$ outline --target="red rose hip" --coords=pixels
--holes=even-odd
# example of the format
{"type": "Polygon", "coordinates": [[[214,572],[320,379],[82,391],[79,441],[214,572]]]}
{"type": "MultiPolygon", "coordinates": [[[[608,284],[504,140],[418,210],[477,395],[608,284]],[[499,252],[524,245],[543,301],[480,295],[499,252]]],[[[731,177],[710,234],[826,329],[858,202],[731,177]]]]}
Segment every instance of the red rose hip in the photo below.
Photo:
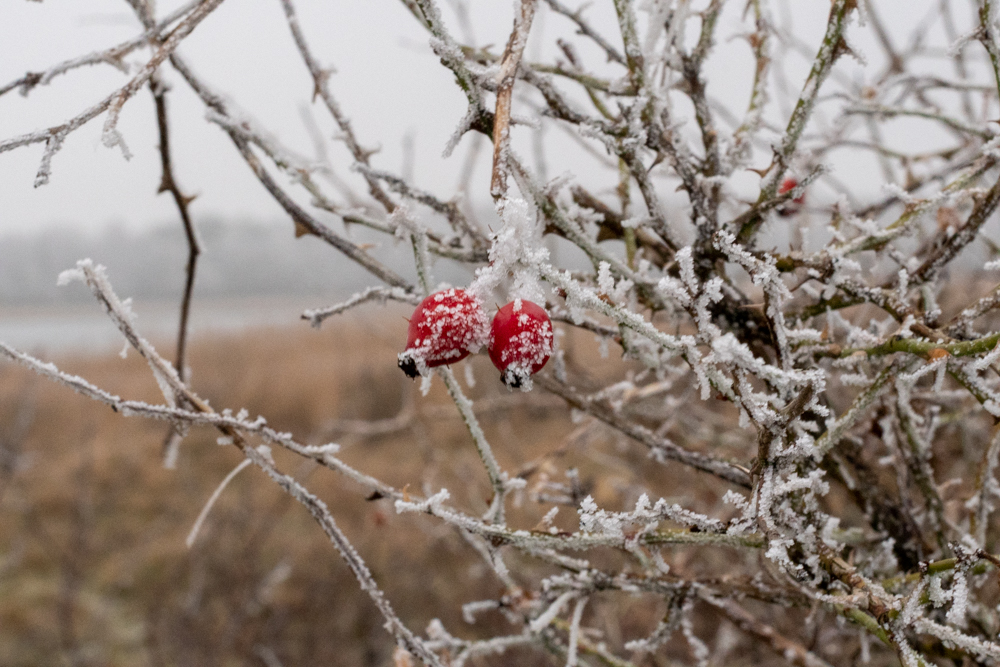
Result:
{"type": "Polygon", "coordinates": [[[501,379],[509,387],[515,388],[520,387],[528,381],[531,376],[542,368],[551,356],[553,348],[553,328],[549,317],[544,309],[533,302],[518,299],[500,308],[493,320],[489,340],[489,355],[494,364],[501,372],[501,379]]]}
{"type": "MultiPolygon", "coordinates": [[[[785,203],[778,207],[777,211],[783,218],[797,214],[803,208],[805,200],[805,195],[804,193],[785,203]]],[[[780,185],[778,192],[779,195],[784,194],[798,187],[799,183],[797,179],[793,177],[786,177],[780,185]]]]}
{"type": "Polygon", "coordinates": [[[427,368],[450,364],[461,360],[484,345],[487,339],[487,318],[478,297],[462,289],[448,289],[430,295],[419,304],[409,322],[406,350],[398,355],[398,364],[407,376],[414,378],[427,368]]]}

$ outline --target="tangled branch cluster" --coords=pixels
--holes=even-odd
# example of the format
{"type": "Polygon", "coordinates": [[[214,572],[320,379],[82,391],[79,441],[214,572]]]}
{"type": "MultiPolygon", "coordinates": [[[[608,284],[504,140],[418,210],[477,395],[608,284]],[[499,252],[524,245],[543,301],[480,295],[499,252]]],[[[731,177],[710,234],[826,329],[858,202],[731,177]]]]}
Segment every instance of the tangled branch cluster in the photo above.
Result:
{"type": "MultiPolygon", "coordinates": [[[[524,55],[540,1],[519,0],[509,41],[501,53],[460,43],[434,0],[403,0],[469,103],[445,152],[450,155],[467,133],[487,135],[493,144],[491,192],[500,222],[488,234],[460,199],[443,199],[375,166],[328,86],[329,70],[314,57],[291,0],[281,0],[296,46],[369,191],[336,198],[318,178],[328,168],[290,152],[194,72],[177,46],[222,0],[199,0],[159,19],[145,0],[129,0],[145,30],[129,42],[25,76],[0,90],[28,92],[84,64],[111,63],[132,76],[126,85],[61,125],[0,142],[0,152],[36,143],[46,145],[35,185],[44,185],[67,134],[104,113],[104,143],[128,151],[116,125],[120,108],[144,85],[164,96],[158,70],[168,64],[204,102],[207,113],[302,234],[316,235],[368,270],[379,283],[344,303],[304,314],[314,324],[377,300],[416,304],[433,289],[436,257],[473,266],[478,293],[543,302],[555,322],[589,331],[621,349],[621,376],[601,387],[556,356],[534,387],[562,397],[570,408],[644,445],[657,463],[694,468],[691,485],[718,489],[724,505],[687,507],[643,493],[633,509],[612,511],[574,493],[535,495],[578,512],[579,528],[569,533],[554,528],[555,508],[533,529],[505,522],[509,495],[527,484],[500,468],[469,401],[449,368],[437,369],[466,424],[494,491],[488,513],[477,517],[453,503],[447,489],[421,498],[392,487],[339,460],[336,445],[307,446],[245,415],[214,411],[141,336],[100,268],[84,261],[63,277],[84,280],[133,347],[146,359],[164,394],[162,406],[125,400],[2,344],[1,354],[124,414],[170,421],[176,445],[192,425],[210,425],[310,511],[385,618],[400,664],[459,665],[518,646],[550,653],[566,664],[646,665],[678,634],[699,666],[711,661],[710,638],[698,636],[696,611],[731,621],[749,637],[795,665],[814,667],[837,659],[830,645],[856,642],[863,658],[895,656],[908,667],[946,658],[1000,663],[998,592],[993,578],[1000,451],[1000,334],[988,329],[1000,287],[975,300],[970,272],[954,268],[975,255],[1000,200],[997,12],[991,0],[929,3],[904,48],[870,1],[832,0],[821,43],[807,46],[781,27],[771,1],[614,0],[614,33],[557,0],[542,1],[608,62],[587,64],[574,43],[560,40],[555,62],[532,62],[524,55]],[[270,448],[282,448],[331,468],[394,503],[398,513],[425,513],[465,534],[505,588],[503,596],[466,605],[467,621],[486,610],[501,610],[515,631],[475,642],[458,638],[437,622],[421,634],[403,624],[323,502],[275,465],[270,448]],[[546,182],[510,147],[516,124],[561,127],[587,149],[608,179],[606,191],[592,192],[569,176],[546,182]],[[650,636],[631,639],[616,653],[586,623],[586,604],[597,595],[648,593],[666,603],[667,613],[650,636]],[[754,60],[749,100],[735,111],[711,97],[705,67],[715,45],[734,36],[746,39],[754,60]],[[301,187],[321,211],[412,243],[419,281],[412,283],[292,198],[301,187]],[[715,577],[690,576],[672,569],[666,546],[759,553],[715,577]],[[873,155],[885,185],[877,194],[852,192],[826,165],[832,151],[873,155]],[[883,139],[885,125],[915,117],[947,144],[938,151],[907,153],[883,139]],[[837,70],[842,59],[862,59],[852,42],[865,30],[873,33],[887,67],[867,67],[860,81],[837,70]],[[820,641],[782,632],[770,619],[789,610],[823,625],[820,641]],[[560,266],[543,241],[548,236],[582,250],[588,268],[560,266]],[[741,460],[722,459],[708,443],[724,431],[744,446],[741,460]],[[507,566],[515,552],[555,569],[540,580],[507,566]],[[812,60],[804,83],[793,88],[783,63],[802,51],[812,60]],[[759,194],[747,201],[736,184],[750,170],[760,175],[759,194]],[[604,548],[620,552],[626,565],[610,571],[591,556],[604,548]],[[820,243],[805,242],[805,217],[824,222],[820,243]],[[134,70],[123,59],[145,47],[152,55],[134,70]],[[677,191],[687,200],[680,208],[664,203],[677,191]]],[[[189,232],[186,207],[164,151],[164,189],[173,192],[189,232]]],[[[185,313],[198,252],[193,235],[185,313]]],[[[158,105],[165,147],[166,106],[158,105]]]]}

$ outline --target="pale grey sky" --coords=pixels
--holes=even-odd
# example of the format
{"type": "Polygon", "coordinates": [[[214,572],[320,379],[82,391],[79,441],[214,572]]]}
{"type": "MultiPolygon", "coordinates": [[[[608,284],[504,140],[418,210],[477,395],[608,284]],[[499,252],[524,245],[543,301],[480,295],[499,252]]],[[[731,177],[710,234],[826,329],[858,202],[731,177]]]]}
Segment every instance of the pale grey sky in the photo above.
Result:
{"type": "MultiPolygon", "coordinates": [[[[374,167],[400,171],[404,136],[412,132],[415,146],[415,183],[448,198],[454,193],[469,137],[449,160],[441,159],[442,149],[465,110],[465,101],[450,74],[430,51],[427,35],[398,0],[300,0],[297,4],[305,33],[320,61],[337,68],[330,84],[362,143],[383,149],[373,159],[374,167]]],[[[135,228],[176,219],[171,198],[155,195],[160,171],[152,96],[143,90],[124,107],[119,126],[134,156],[130,161],[100,143],[103,115],[69,137],[54,161],[50,184],[35,190],[32,186],[42,152],[39,144],[0,154],[0,233],[70,224],[91,230],[112,222],[135,228]]],[[[311,157],[313,148],[299,111],[310,102],[312,84],[295,50],[278,0],[227,0],[179,49],[196,71],[294,149],[311,157]]],[[[6,0],[0,27],[0,85],[79,54],[106,48],[137,34],[140,28],[123,0],[6,0]]],[[[204,108],[167,66],[166,79],[174,84],[170,99],[176,174],[184,189],[200,195],[192,210],[195,217],[262,218],[280,217],[280,210],[258,184],[219,128],[204,121],[204,108]]],[[[128,80],[124,74],[108,66],[97,66],[63,75],[24,98],[14,92],[0,98],[0,140],[59,123],[99,100],[128,80]]],[[[742,110],[748,95],[752,56],[745,40],[735,39],[718,43],[706,68],[712,94],[742,110]]],[[[476,42],[502,48],[511,24],[512,0],[471,0],[476,42]]],[[[798,39],[813,52],[820,42],[829,0],[793,0],[786,4],[798,39]]],[[[570,140],[553,130],[546,133],[549,177],[569,169],[585,180],[599,175],[570,140]]],[[[868,58],[868,68],[846,59],[837,66],[842,75],[860,81],[877,73],[881,56],[869,33],[855,22],[850,33],[853,45],[868,58]]],[[[879,0],[880,11],[902,35],[938,0],[879,0]]],[[[528,56],[552,59],[555,36],[574,34],[565,18],[543,11],[532,31],[545,47],[529,47],[528,56]]],[[[611,2],[593,2],[587,13],[611,40],[618,41],[611,2]]],[[[807,73],[808,59],[792,55],[786,62],[792,86],[800,86],[807,73]]],[[[868,166],[854,162],[845,169],[833,155],[843,179],[864,186],[868,166]]],[[[483,150],[472,189],[487,202],[487,152],[483,150]]],[[[914,133],[901,124],[899,140],[910,146],[941,140],[928,131],[914,133]]],[[[338,142],[327,141],[335,167],[348,178],[349,155],[338,142]]],[[[336,131],[322,108],[313,105],[314,115],[328,140],[336,131]]],[[[516,129],[515,148],[531,156],[530,129],[516,129]]],[[[729,2],[723,18],[731,24],[741,22],[742,2],[729,2]]],[[[599,55],[577,39],[589,66],[607,69],[599,55]]],[[[735,186],[751,193],[758,182],[751,173],[735,179],[735,186]]],[[[460,40],[463,32],[444,1],[446,18],[460,40]]],[[[177,0],[159,1],[160,16],[182,4],[177,0]]],[[[129,59],[133,64],[149,56],[145,50],[129,59]]],[[[785,20],[780,1],[774,13],[779,22],[785,20]]]]}

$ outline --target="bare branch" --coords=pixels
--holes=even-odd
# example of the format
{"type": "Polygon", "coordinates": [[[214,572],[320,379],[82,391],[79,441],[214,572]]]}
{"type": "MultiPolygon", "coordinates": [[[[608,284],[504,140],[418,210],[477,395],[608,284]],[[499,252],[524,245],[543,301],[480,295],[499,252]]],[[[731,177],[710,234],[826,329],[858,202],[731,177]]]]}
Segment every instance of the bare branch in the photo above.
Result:
{"type": "Polygon", "coordinates": [[[497,94],[493,128],[494,153],[490,192],[501,207],[506,194],[510,145],[509,129],[513,88],[536,8],[537,0],[521,0],[515,16],[514,25],[502,58],[497,83],[497,94]]]}
{"type": "Polygon", "coordinates": [[[0,153],[36,143],[47,142],[46,153],[35,186],[47,183],[49,166],[52,155],[60,148],[65,137],[102,113],[108,112],[103,131],[103,143],[109,147],[120,146],[126,158],[131,157],[116,128],[118,116],[125,102],[147,83],[161,64],[210,12],[221,4],[222,0],[202,0],[168,35],[150,59],[126,85],[63,124],[13,138],[0,142],[0,153]]]}

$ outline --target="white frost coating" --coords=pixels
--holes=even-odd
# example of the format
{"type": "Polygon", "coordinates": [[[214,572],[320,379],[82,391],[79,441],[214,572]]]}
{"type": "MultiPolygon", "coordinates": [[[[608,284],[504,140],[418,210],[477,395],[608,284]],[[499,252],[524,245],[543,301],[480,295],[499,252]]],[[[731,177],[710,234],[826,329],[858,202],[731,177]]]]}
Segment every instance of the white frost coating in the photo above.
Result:
{"type": "Polygon", "coordinates": [[[535,266],[547,262],[549,258],[549,252],[541,242],[540,229],[531,206],[525,200],[518,198],[508,198],[501,212],[502,227],[495,233],[489,255],[490,265],[477,269],[475,279],[468,289],[488,304],[495,293],[507,286],[508,300],[522,298],[542,305],[546,301],[535,266]],[[512,281],[507,274],[513,274],[512,281]]]}
{"type": "Polygon", "coordinates": [[[531,621],[528,628],[534,633],[540,632],[545,628],[559,615],[568,602],[579,596],[579,592],[570,590],[563,593],[559,596],[548,606],[544,612],[531,621]]]}
{"type": "Polygon", "coordinates": [[[706,667],[709,663],[710,652],[708,646],[694,633],[693,624],[691,618],[691,611],[694,605],[695,597],[691,596],[685,602],[682,608],[680,627],[683,634],[699,667],[706,667]]]}
{"type": "Polygon", "coordinates": [[[902,633],[897,633],[892,637],[904,667],[926,667],[926,663],[916,651],[912,647],[902,633]]]}
{"type": "Polygon", "coordinates": [[[963,570],[957,570],[954,575],[951,590],[951,596],[952,604],[946,615],[946,621],[950,624],[960,628],[964,628],[966,624],[966,618],[969,592],[967,579],[963,570]]]}
{"type": "Polygon", "coordinates": [[[61,285],[73,280],[81,280],[85,282],[130,345],[136,349],[146,360],[167,404],[171,407],[176,406],[176,397],[186,390],[175,369],[161,357],[155,350],[135,329],[135,316],[130,309],[130,300],[121,301],[114,292],[107,278],[105,268],[101,265],[95,265],[89,258],[77,262],[77,268],[61,273],[59,279],[61,285]]]}
{"type": "Polygon", "coordinates": [[[403,500],[396,500],[395,505],[396,513],[413,512],[418,512],[425,513],[440,510],[440,506],[446,501],[450,499],[450,492],[446,489],[442,489],[437,493],[420,502],[411,502],[403,500]]]}
{"type": "Polygon", "coordinates": [[[723,533],[724,527],[721,521],[685,509],[676,504],[669,504],[662,498],[651,505],[647,494],[642,494],[636,503],[634,512],[610,512],[599,509],[591,496],[587,496],[582,502],[578,511],[581,531],[618,538],[624,538],[626,529],[635,526],[641,526],[640,530],[633,535],[633,540],[656,528],[659,523],[669,520],[687,527],[695,527],[706,533],[723,533]]]}
{"type": "Polygon", "coordinates": [[[942,576],[931,576],[928,588],[928,597],[934,607],[939,608],[943,606],[947,601],[951,599],[952,593],[950,590],[945,590],[942,586],[942,576]]]}
{"type": "Polygon", "coordinates": [[[243,138],[249,142],[257,145],[271,157],[277,165],[290,172],[293,176],[297,173],[310,173],[318,170],[320,166],[312,160],[296,153],[286,147],[270,132],[265,129],[250,113],[236,105],[233,101],[227,99],[226,114],[209,107],[205,113],[205,119],[243,138]]]}
{"type": "Polygon", "coordinates": [[[464,604],[462,607],[463,620],[469,624],[475,624],[477,614],[484,612],[496,610],[500,606],[500,602],[493,600],[482,600],[464,604]]]}
{"type": "Polygon", "coordinates": [[[647,637],[626,642],[625,646],[626,650],[642,653],[655,653],[662,645],[670,640],[681,622],[682,611],[679,607],[672,605],[668,609],[666,616],[658,624],[652,633],[647,637]]]}
{"type": "Polygon", "coordinates": [[[388,300],[404,302],[416,306],[421,302],[421,298],[399,287],[386,288],[382,287],[370,287],[361,292],[356,293],[347,300],[343,302],[327,308],[306,310],[302,313],[302,318],[310,321],[312,327],[319,328],[324,320],[370,301],[377,301],[384,304],[388,300]]]}
{"type": "Polygon", "coordinates": [[[1000,359],[1000,341],[991,352],[984,356],[969,364],[970,369],[979,372],[988,368],[1000,359]]]}
{"type": "Polygon", "coordinates": [[[723,495],[722,502],[732,505],[738,509],[743,510],[747,509],[749,506],[747,499],[736,491],[730,489],[723,495]]]}
{"type": "MultiPolygon", "coordinates": [[[[474,107],[470,107],[457,125],[455,129],[449,137],[442,152],[442,158],[449,158],[452,154],[464,135],[470,130],[479,113],[474,107]]],[[[432,45],[436,53],[439,51],[440,47],[436,48],[432,45]]]]}
{"type": "Polygon", "coordinates": [[[544,515],[539,524],[543,528],[547,528],[553,525],[553,523],[559,511],[559,506],[555,506],[544,515]]]}
{"type": "Polygon", "coordinates": [[[909,594],[904,601],[904,605],[900,619],[901,624],[904,626],[912,625],[921,614],[921,596],[927,585],[926,579],[923,579],[909,594]]]}
{"type": "Polygon", "coordinates": [[[580,634],[580,626],[584,609],[589,598],[585,597],[577,601],[571,618],[568,642],[567,657],[566,667],[577,667],[578,661],[578,649],[580,634]]]}
{"type": "MultiPolygon", "coordinates": [[[[57,286],[65,286],[74,281],[78,281],[86,283],[86,277],[82,269],[78,268],[64,270],[60,273],[57,279],[57,286]]],[[[93,261],[88,258],[80,261],[91,263],[93,261]]]]}
{"type": "Polygon", "coordinates": [[[303,448],[303,452],[306,454],[319,457],[336,454],[340,451],[341,447],[339,444],[333,443],[328,443],[321,445],[308,445],[303,448]]]}
{"type": "Polygon", "coordinates": [[[117,128],[117,123],[119,114],[117,109],[112,109],[109,113],[105,123],[102,135],[102,142],[105,147],[112,148],[118,145],[125,160],[130,160],[132,155],[121,133],[117,128]]]}
{"type": "Polygon", "coordinates": [[[601,292],[606,295],[610,295],[614,290],[614,279],[610,271],[610,264],[607,262],[600,262],[598,271],[597,280],[601,292]]]}
{"type": "Polygon", "coordinates": [[[953,628],[939,624],[928,618],[920,618],[914,622],[914,629],[918,632],[929,634],[942,640],[946,646],[967,651],[983,660],[989,659],[996,660],[1000,659],[1000,645],[994,642],[984,640],[980,638],[971,636],[953,628]]]}

